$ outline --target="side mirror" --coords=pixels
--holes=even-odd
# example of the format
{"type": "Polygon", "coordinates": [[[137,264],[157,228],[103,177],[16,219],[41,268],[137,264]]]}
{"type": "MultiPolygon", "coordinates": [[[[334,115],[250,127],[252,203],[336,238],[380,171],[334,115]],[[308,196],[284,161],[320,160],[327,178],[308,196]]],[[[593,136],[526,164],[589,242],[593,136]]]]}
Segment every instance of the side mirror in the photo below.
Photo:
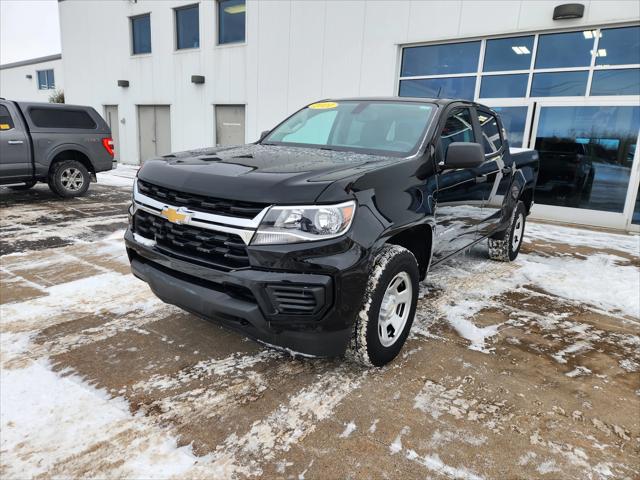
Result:
{"type": "Polygon", "coordinates": [[[270,130],[264,130],[266,131],[262,131],[259,138],[259,141],[263,140],[270,132],[270,130]]]}
{"type": "Polygon", "coordinates": [[[445,161],[445,167],[450,169],[473,168],[477,167],[485,161],[485,155],[483,146],[477,143],[467,142],[453,142],[448,146],[445,161]]]}

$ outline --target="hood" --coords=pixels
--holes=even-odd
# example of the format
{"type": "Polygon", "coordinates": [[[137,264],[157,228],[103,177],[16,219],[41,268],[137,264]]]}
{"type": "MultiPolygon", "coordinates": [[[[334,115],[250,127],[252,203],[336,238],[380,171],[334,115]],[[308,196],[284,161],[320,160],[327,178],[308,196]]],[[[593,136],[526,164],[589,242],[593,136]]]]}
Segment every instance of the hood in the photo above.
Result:
{"type": "MultiPolygon", "coordinates": [[[[381,166],[399,159],[390,157],[308,148],[253,144],[237,147],[224,147],[181,152],[145,162],[139,173],[139,178],[154,184],[180,191],[226,199],[252,202],[290,204],[314,202],[323,190],[331,183],[360,174],[364,171],[381,166]]],[[[345,191],[344,198],[348,197],[350,193],[345,191]]]]}

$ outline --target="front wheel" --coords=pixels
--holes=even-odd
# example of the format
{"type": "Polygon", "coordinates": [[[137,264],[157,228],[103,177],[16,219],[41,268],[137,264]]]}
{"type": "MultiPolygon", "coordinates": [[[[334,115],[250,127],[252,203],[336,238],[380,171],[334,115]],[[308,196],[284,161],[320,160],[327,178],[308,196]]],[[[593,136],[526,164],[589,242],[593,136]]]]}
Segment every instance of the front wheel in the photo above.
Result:
{"type": "Polygon", "coordinates": [[[380,367],[390,362],[397,356],[405,342],[414,319],[419,289],[419,271],[416,259],[410,251],[402,247],[393,245],[385,245],[375,259],[371,270],[362,308],[357,317],[353,335],[349,348],[349,355],[363,365],[380,367]]]}
{"type": "Polygon", "coordinates": [[[494,260],[507,262],[515,260],[520,250],[523,238],[526,220],[526,210],[523,202],[519,200],[512,214],[512,218],[508,228],[501,239],[497,238],[488,238],[489,250],[489,257],[494,260]]]}

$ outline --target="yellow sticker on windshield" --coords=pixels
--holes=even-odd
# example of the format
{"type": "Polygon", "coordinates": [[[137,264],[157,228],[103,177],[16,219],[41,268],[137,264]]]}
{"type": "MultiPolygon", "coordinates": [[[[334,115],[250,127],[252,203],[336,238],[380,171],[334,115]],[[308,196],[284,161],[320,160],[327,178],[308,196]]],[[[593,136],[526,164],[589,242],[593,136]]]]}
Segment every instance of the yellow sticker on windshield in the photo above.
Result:
{"type": "Polygon", "coordinates": [[[7,130],[11,128],[9,124],[3,123],[4,124],[0,124],[0,130],[7,130]]]}
{"type": "Polygon", "coordinates": [[[314,109],[329,109],[334,108],[338,106],[338,103],[334,102],[320,102],[309,105],[309,108],[314,109]]]}

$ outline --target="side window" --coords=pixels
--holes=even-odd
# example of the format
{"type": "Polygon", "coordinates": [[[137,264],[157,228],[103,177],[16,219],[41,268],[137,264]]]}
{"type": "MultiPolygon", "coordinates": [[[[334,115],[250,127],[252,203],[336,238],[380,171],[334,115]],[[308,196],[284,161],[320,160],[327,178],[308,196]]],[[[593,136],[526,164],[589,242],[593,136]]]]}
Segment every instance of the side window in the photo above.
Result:
{"type": "Polygon", "coordinates": [[[471,112],[468,108],[459,108],[452,111],[446,121],[440,138],[439,147],[440,155],[444,156],[450,143],[457,142],[475,142],[471,112]]]}
{"type": "Polygon", "coordinates": [[[502,146],[503,142],[502,141],[500,129],[496,117],[488,112],[478,111],[478,119],[481,127],[482,135],[482,143],[486,154],[489,155],[498,152],[502,146]]]}
{"type": "Polygon", "coordinates": [[[14,124],[10,114],[8,110],[4,105],[0,105],[0,131],[10,130],[10,129],[14,128],[14,124]]]}
{"type": "Polygon", "coordinates": [[[29,109],[29,115],[34,125],[40,128],[59,128],[82,129],[95,129],[97,126],[95,122],[87,112],[83,110],[76,110],[57,108],[35,107],[29,109]]]}

